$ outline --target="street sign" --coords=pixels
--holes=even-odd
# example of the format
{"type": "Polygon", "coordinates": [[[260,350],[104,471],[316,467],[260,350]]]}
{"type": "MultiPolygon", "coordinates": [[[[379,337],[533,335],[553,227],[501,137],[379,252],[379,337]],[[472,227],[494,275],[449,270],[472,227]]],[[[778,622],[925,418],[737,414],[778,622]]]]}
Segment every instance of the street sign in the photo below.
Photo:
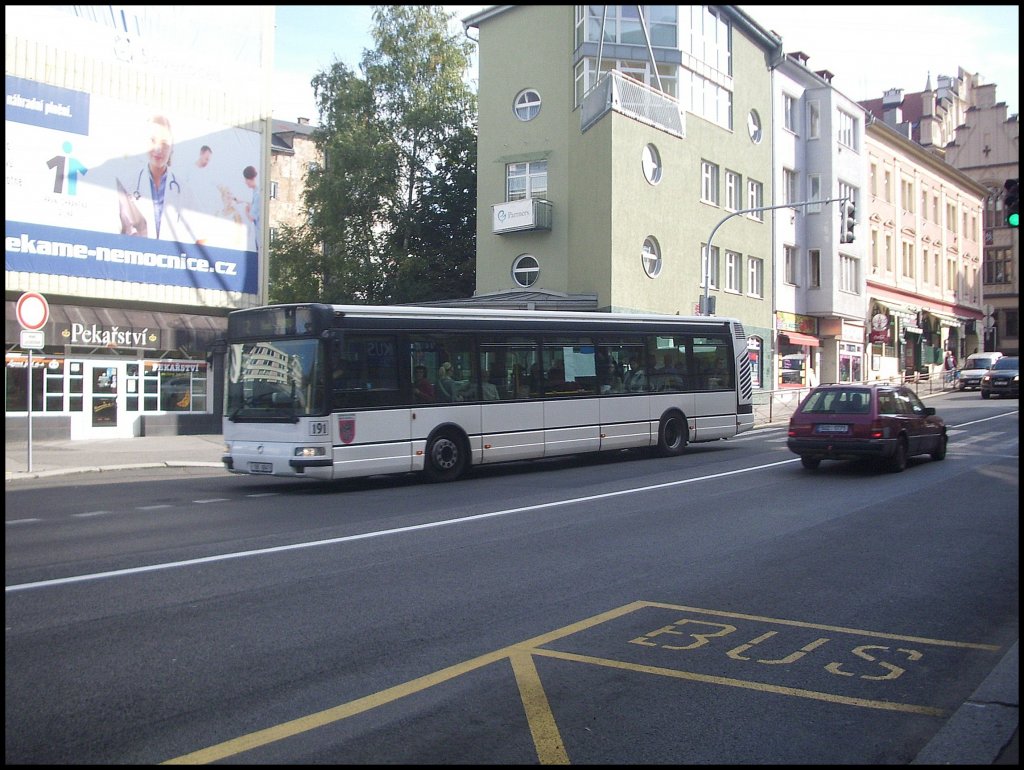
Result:
{"type": "Polygon", "coordinates": [[[36,292],[25,292],[18,298],[16,309],[18,322],[25,329],[32,331],[40,330],[47,323],[49,316],[48,304],[44,296],[36,292]]]}
{"type": "Polygon", "coordinates": [[[45,346],[45,333],[41,331],[22,329],[20,333],[20,348],[27,350],[42,350],[45,346]]]}

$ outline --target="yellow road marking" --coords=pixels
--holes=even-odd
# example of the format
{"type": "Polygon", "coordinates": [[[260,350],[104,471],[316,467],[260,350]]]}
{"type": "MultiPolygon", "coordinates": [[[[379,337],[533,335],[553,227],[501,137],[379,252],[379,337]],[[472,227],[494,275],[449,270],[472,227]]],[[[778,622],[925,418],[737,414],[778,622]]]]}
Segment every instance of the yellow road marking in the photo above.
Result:
{"type": "Polygon", "coordinates": [[[665,609],[889,639],[958,648],[998,651],[999,645],[966,643],[884,633],[656,602],[636,601],[532,638],[352,701],[167,760],[161,764],[204,764],[220,760],[336,722],[411,695],[506,658],[510,660],[541,764],[568,764],[566,751],[531,656],[539,655],[689,680],[782,694],[855,706],[945,717],[947,712],[942,709],[833,695],[812,691],[680,671],[542,649],[544,645],[645,608],[665,609]]]}
{"type": "Polygon", "coordinates": [[[714,676],[619,661],[551,650],[538,649],[532,652],[537,655],[572,661],[687,680],[800,697],[809,699],[875,709],[921,714],[940,717],[949,715],[947,711],[937,708],[834,695],[804,689],[765,684],[726,677],[714,676]]]}
{"type": "Polygon", "coordinates": [[[531,654],[525,651],[514,651],[509,655],[540,764],[570,764],[565,748],[531,654]]]}

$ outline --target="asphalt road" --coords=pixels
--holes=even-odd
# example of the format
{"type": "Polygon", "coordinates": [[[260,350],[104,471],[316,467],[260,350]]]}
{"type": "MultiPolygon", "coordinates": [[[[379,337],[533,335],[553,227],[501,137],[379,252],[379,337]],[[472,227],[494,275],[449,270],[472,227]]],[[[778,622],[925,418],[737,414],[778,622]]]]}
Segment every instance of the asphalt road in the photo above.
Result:
{"type": "MultiPolygon", "coordinates": [[[[212,469],[155,469],[7,484],[5,758],[8,763],[146,763],[172,760],[262,763],[908,763],[941,747],[942,734],[955,730],[965,702],[1001,721],[1003,712],[973,698],[1012,679],[992,676],[1015,657],[1018,632],[1018,420],[1015,403],[991,403],[954,394],[939,406],[954,427],[946,461],[917,460],[901,475],[838,462],[807,473],[775,430],[692,448],[680,459],[649,459],[641,453],[524,463],[480,470],[454,485],[431,485],[409,475],[327,485],[232,477],[212,469]]],[[[985,730],[969,724],[950,746],[985,730]]]]}

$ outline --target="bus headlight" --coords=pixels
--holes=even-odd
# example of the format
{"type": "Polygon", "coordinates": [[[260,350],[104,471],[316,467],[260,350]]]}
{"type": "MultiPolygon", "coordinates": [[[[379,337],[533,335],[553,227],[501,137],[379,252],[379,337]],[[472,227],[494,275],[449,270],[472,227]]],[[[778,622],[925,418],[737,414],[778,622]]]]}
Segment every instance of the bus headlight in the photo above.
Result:
{"type": "Polygon", "coordinates": [[[295,447],[294,454],[295,457],[320,457],[325,456],[326,452],[325,447],[321,446],[300,447],[295,447]]]}

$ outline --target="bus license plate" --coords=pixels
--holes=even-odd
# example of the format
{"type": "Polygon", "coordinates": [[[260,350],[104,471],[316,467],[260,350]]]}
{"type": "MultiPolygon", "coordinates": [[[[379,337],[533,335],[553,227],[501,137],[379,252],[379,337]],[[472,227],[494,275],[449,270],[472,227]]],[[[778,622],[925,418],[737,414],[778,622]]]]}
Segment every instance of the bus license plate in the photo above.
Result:
{"type": "Polygon", "coordinates": [[[818,433],[847,433],[848,427],[847,425],[837,424],[820,424],[817,428],[818,433]]]}
{"type": "Polygon", "coordinates": [[[256,474],[271,474],[273,471],[273,467],[272,463],[260,462],[250,462],[249,466],[250,468],[250,472],[256,474]]]}

